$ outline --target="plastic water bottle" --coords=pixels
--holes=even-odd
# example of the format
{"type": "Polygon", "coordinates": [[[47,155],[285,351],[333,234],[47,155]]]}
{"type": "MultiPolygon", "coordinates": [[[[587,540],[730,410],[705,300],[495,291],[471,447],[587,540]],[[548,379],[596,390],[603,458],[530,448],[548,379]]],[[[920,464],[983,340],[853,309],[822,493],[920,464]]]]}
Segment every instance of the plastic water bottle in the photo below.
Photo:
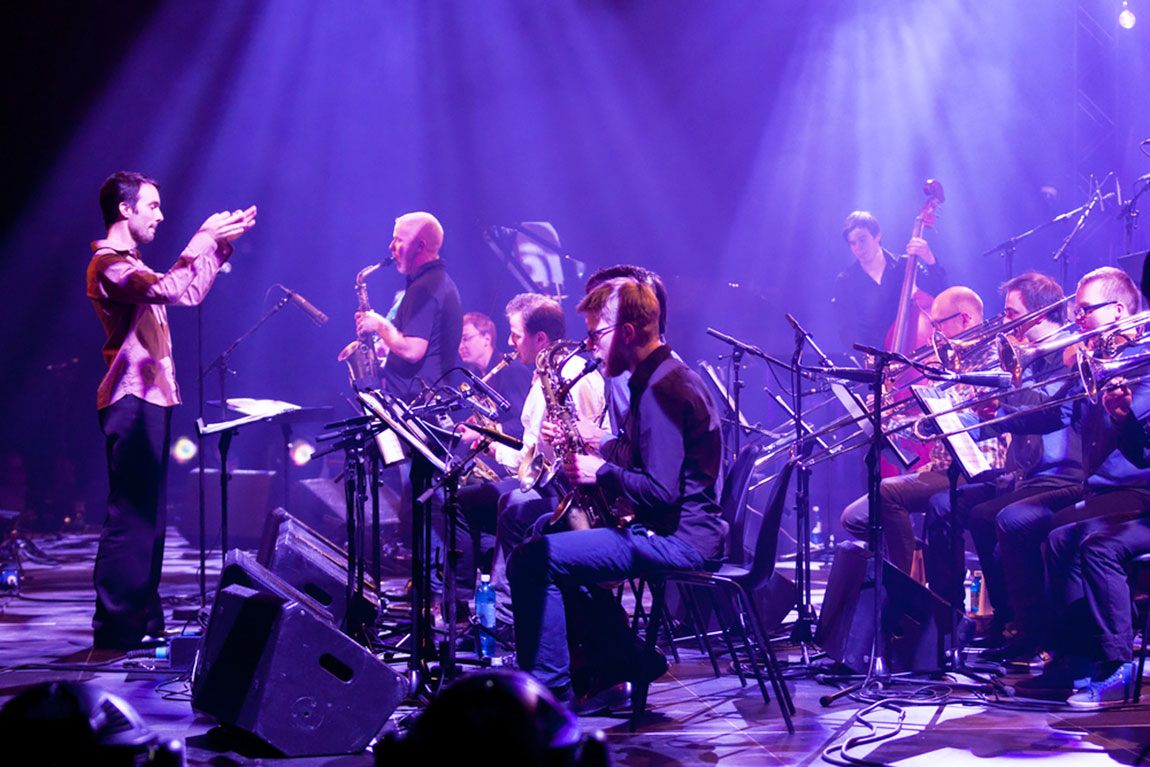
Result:
{"type": "Polygon", "coordinates": [[[813,522],[811,529],[811,545],[815,548],[821,548],[825,545],[825,540],[819,506],[813,506],[810,511],[813,522]]]}
{"type": "MultiPolygon", "coordinates": [[[[496,593],[490,582],[490,575],[481,573],[480,582],[475,591],[475,604],[477,617],[481,626],[494,632],[496,619],[496,593]]],[[[496,647],[496,642],[494,637],[482,631],[477,631],[476,651],[479,658],[490,658],[495,655],[496,647]]]]}
{"type": "Polygon", "coordinates": [[[982,571],[974,571],[970,588],[970,614],[975,615],[979,613],[981,591],[982,589],[982,571]]]}

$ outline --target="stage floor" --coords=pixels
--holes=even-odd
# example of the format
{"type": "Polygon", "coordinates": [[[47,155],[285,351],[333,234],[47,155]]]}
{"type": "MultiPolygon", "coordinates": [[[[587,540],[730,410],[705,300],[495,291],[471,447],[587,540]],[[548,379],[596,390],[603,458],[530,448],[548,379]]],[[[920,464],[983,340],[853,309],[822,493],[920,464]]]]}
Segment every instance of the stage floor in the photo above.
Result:
{"type": "MultiPolygon", "coordinates": [[[[682,648],[682,661],[652,687],[647,715],[637,733],[629,733],[627,720],[602,717],[583,718],[582,725],[605,730],[614,765],[804,765],[821,763],[820,755],[830,747],[871,731],[855,718],[868,704],[845,698],[824,709],[818,698],[835,689],[814,681],[814,669],[801,663],[800,647],[783,643],[778,648],[788,663],[788,683],[797,706],[796,733],[788,735],[775,702],[765,706],[753,680],[743,689],[732,672],[715,679],[707,659],[691,643],[682,648]]],[[[89,681],[125,698],[161,737],[186,739],[188,764],[370,765],[371,755],[290,759],[253,758],[227,749],[208,735],[214,724],[191,711],[187,682],[177,673],[148,668],[149,660],[127,669],[122,662],[90,667],[91,574],[97,538],[89,534],[34,541],[56,564],[26,562],[21,594],[0,596],[0,701],[7,700],[25,687],[47,679],[89,681]]],[[[893,733],[902,714],[901,729],[890,737],[852,749],[849,756],[902,765],[993,765],[1023,761],[1074,765],[1135,764],[1150,760],[1150,719],[1144,706],[1081,714],[1062,706],[1029,705],[1016,698],[989,702],[955,691],[944,703],[920,697],[866,715],[879,735],[893,733]]],[[[162,592],[170,603],[198,604],[198,554],[173,530],[169,532],[162,592]]],[[[220,563],[218,552],[209,559],[208,584],[214,583],[220,563]]],[[[400,706],[392,720],[411,714],[413,709],[400,706]]],[[[899,686],[897,693],[912,697],[916,688],[899,686]]]]}

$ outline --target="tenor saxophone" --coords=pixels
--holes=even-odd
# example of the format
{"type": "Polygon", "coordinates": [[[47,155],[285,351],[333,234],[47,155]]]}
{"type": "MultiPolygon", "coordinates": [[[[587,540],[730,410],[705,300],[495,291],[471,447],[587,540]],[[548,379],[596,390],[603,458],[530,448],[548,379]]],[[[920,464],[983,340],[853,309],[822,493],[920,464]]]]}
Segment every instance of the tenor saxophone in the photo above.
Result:
{"type": "MultiPolygon", "coordinates": [[[[563,340],[553,343],[538,354],[536,364],[545,401],[547,418],[558,425],[560,437],[554,444],[556,460],[541,473],[554,476],[566,456],[587,453],[588,449],[576,425],[577,415],[568,395],[577,380],[595,370],[597,363],[592,362],[575,378],[569,381],[564,380],[561,373],[564,362],[584,346],[582,341],[563,340]]],[[[558,525],[570,530],[615,526],[618,521],[601,489],[596,486],[576,485],[560,502],[549,523],[553,527],[558,525]]],[[[521,463],[520,480],[522,485],[524,468],[521,463]]]]}
{"type": "MultiPolygon", "coordinates": [[[[337,361],[344,362],[348,365],[350,383],[356,391],[378,389],[381,384],[381,365],[375,350],[376,333],[367,333],[360,336],[345,347],[338,355],[337,361]]],[[[366,312],[371,310],[365,279],[376,270],[391,263],[394,259],[389,255],[382,261],[364,268],[357,273],[355,281],[355,292],[357,303],[357,312],[366,312]]]]}

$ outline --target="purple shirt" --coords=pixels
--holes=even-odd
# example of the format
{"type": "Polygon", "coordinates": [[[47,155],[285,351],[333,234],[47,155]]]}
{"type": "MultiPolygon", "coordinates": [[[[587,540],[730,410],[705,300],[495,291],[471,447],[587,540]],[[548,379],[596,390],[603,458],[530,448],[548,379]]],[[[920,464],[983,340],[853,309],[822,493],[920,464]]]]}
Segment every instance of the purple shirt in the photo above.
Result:
{"type": "Polygon", "coordinates": [[[109,368],[98,388],[98,409],[104,409],[129,394],[153,404],[166,407],[181,403],[171,353],[171,341],[165,305],[195,306],[200,303],[210,288],[217,273],[232,251],[230,243],[219,243],[207,233],[198,232],[187,245],[174,266],[164,274],[157,273],[143,263],[137,250],[121,251],[110,247],[105,239],[91,243],[94,254],[87,271],[87,291],[107,335],[103,350],[104,359],[109,368]]]}

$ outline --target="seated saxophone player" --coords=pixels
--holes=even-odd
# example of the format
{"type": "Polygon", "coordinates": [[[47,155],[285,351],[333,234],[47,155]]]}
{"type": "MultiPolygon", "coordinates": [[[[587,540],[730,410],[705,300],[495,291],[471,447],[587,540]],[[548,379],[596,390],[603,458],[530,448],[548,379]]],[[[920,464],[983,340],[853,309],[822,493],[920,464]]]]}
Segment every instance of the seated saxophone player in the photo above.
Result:
{"type": "MultiPolygon", "coordinates": [[[[503,397],[510,406],[505,410],[496,409],[498,416],[493,423],[482,423],[488,427],[497,428],[510,436],[521,439],[523,435],[521,414],[531,382],[532,375],[529,367],[514,363],[519,355],[515,351],[502,355],[496,355],[496,331],[494,322],[485,314],[478,312],[469,312],[463,315],[463,326],[459,349],[461,363],[503,397]]],[[[506,478],[507,472],[497,469],[500,478],[506,478]]],[[[485,465],[494,468],[498,465],[488,460],[485,465]]],[[[474,415],[468,421],[478,417],[474,415]]]]}
{"type": "Polygon", "coordinates": [[[508,564],[513,599],[518,663],[565,702],[574,703],[578,694],[581,712],[589,713],[600,699],[598,693],[626,680],[657,678],[667,667],[661,655],[645,657],[630,630],[621,606],[612,598],[598,600],[599,609],[584,620],[589,591],[606,593],[594,584],[635,577],[652,570],[670,568],[696,570],[721,557],[727,531],[718,502],[716,485],[721,463],[720,419],[700,377],[676,358],[658,336],[659,304],[651,288],[632,279],[613,279],[599,286],[580,302],[578,310],[586,316],[590,346],[609,378],[630,372],[630,406],[619,433],[603,438],[600,455],[573,452],[565,456],[563,471],[573,486],[602,491],[608,502],[624,501],[634,517],[624,526],[609,526],[535,536],[515,549],[508,564]],[[581,629],[589,644],[580,648],[594,657],[611,659],[581,682],[572,676],[572,657],[568,647],[569,614],[571,629],[581,629]]]}
{"type": "MultiPolygon", "coordinates": [[[[1034,609],[1043,602],[1040,595],[1045,591],[1039,540],[1019,536],[1016,521],[1037,514],[1047,514],[1081,499],[1083,478],[1078,437],[1067,427],[1043,435],[1013,434],[1006,453],[1005,474],[990,481],[969,483],[958,489],[957,508],[952,510],[949,490],[932,495],[926,517],[926,574],[933,590],[957,608],[964,603],[965,556],[962,548],[946,546],[951,534],[969,530],[980,562],[984,586],[993,608],[993,618],[981,641],[990,659],[1012,658],[1013,649],[1004,649],[1009,623],[1011,636],[1029,631],[1024,627],[1035,620],[1034,609]]],[[[1009,331],[1008,338],[1023,347],[1045,339],[1061,337],[1066,316],[1061,287],[1052,277],[1032,272],[1015,277],[1002,285],[1005,323],[1021,322],[1009,331]]],[[[1054,396],[1063,382],[1056,381],[1048,385],[1008,394],[972,408],[982,420],[1037,406],[1054,396]]],[[[1022,383],[1030,385],[1062,377],[1068,372],[1060,354],[1050,354],[1027,366],[1022,383]]],[[[1009,420],[971,434],[977,439],[1011,432],[1009,420]]]]}
{"type": "MultiPolygon", "coordinates": [[[[910,574],[915,548],[915,538],[910,514],[927,511],[931,497],[950,488],[947,472],[952,458],[940,440],[931,444],[930,460],[913,472],[883,479],[880,488],[884,546],[888,562],[910,574]]],[[[952,338],[983,321],[983,304],[981,298],[970,288],[956,286],[944,290],[933,301],[930,314],[933,327],[948,338],[952,338]]],[[[847,506],[841,517],[844,530],[861,540],[869,540],[869,500],[865,495],[847,506]]],[[[996,438],[979,444],[991,465],[998,468],[1002,465],[1003,451],[996,438]]],[[[947,390],[956,404],[973,396],[969,386],[957,385],[947,390]]]]}
{"type": "Polygon", "coordinates": [[[409,402],[423,391],[420,381],[433,384],[455,365],[461,335],[462,311],[459,293],[440,256],[444,233],[439,221],[429,212],[412,212],[396,218],[390,249],[397,271],[405,277],[405,287],[386,316],[370,310],[355,313],[357,335],[377,334],[387,355],[382,371],[384,390],[409,402]]]}
{"type": "MultiPolygon", "coordinates": [[[[474,562],[487,560],[487,551],[482,547],[486,536],[494,535],[495,550],[491,554],[492,583],[497,590],[509,594],[504,573],[506,556],[516,544],[523,540],[535,522],[553,512],[558,502],[558,489],[550,484],[522,491],[518,475],[519,469],[539,453],[548,463],[554,459],[554,451],[539,438],[548,407],[540,371],[535,370],[520,413],[523,447],[520,451],[497,443],[488,449],[497,462],[508,469],[511,476],[508,480],[461,488],[460,544],[467,550],[469,541],[474,547],[478,535],[479,550],[464,551],[459,572],[461,579],[474,576],[474,562]]],[[[515,296],[507,303],[506,312],[510,329],[509,343],[517,355],[518,364],[529,370],[535,367],[539,353],[566,336],[566,318],[558,302],[540,294],[527,293],[515,296]]],[[[603,378],[597,371],[581,378],[572,386],[570,398],[579,421],[597,425],[604,409],[603,378]]],[[[565,380],[573,380],[583,371],[586,360],[573,354],[559,372],[565,380]]],[[[462,426],[463,440],[472,442],[480,437],[462,426]]]]}

